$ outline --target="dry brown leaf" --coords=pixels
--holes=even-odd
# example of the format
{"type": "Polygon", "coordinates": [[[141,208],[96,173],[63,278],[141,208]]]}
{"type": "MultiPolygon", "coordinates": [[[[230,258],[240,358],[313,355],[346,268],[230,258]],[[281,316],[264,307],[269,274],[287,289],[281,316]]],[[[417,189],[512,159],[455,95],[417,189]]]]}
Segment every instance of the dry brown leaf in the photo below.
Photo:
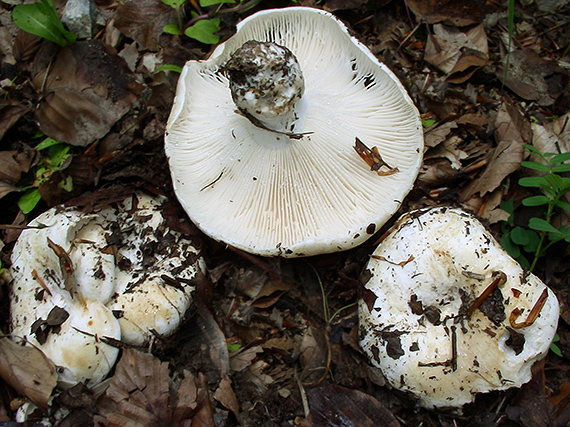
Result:
{"type": "Polygon", "coordinates": [[[459,26],[463,26],[481,23],[487,12],[484,0],[407,0],[406,4],[414,13],[418,18],[430,24],[441,22],[450,23],[459,26]]]}
{"type": "MultiPolygon", "coordinates": [[[[569,80],[569,76],[567,70],[559,66],[557,62],[552,60],[546,59],[540,56],[531,48],[512,51],[509,58],[509,67],[504,84],[515,93],[524,99],[536,101],[540,106],[548,106],[553,104],[557,100],[567,87],[569,80]]],[[[507,61],[506,56],[503,62],[503,66],[498,68],[496,76],[502,80],[504,76],[504,65],[507,61]]]]}
{"type": "Polygon", "coordinates": [[[226,408],[232,412],[239,419],[239,403],[231,386],[231,380],[226,376],[224,376],[218,386],[213,396],[215,400],[219,402],[226,408]]]}
{"type": "Polygon", "coordinates": [[[391,427],[399,427],[400,424],[391,412],[373,397],[357,390],[352,390],[336,385],[327,385],[311,389],[307,393],[309,401],[310,413],[310,418],[312,422],[312,427],[324,427],[332,425],[331,420],[341,420],[342,424],[334,424],[346,427],[376,427],[380,426],[391,427]]]}
{"type": "Polygon", "coordinates": [[[151,354],[130,349],[124,351],[104,396],[98,403],[100,415],[105,416],[110,427],[149,427],[160,426],[185,427],[200,425],[207,425],[212,412],[206,383],[204,377],[200,374],[197,379],[188,371],[183,372],[183,378],[178,381],[172,380],[169,375],[168,363],[162,362],[151,354]]]}
{"type": "Polygon", "coordinates": [[[462,29],[441,24],[435,24],[433,28],[433,34],[429,35],[424,54],[425,61],[433,65],[449,76],[448,80],[454,83],[460,83],[467,80],[477,69],[488,63],[488,50],[487,37],[484,28],[482,24],[462,29]]]}
{"type": "Polygon", "coordinates": [[[159,39],[165,25],[174,22],[176,13],[174,9],[157,0],[131,0],[123,3],[117,8],[114,25],[123,34],[138,42],[143,49],[155,51],[159,49],[159,39]]]}
{"type": "Polygon", "coordinates": [[[24,346],[18,345],[8,338],[0,338],[0,376],[9,384],[20,393],[25,396],[37,406],[47,411],[50,396],[57,383],[58,378],[55,365],[38,349],[34,347],[24,346]]]}
{"type": "Polygon", "coordinates": [[[38,73],[33,80],[33,87],[44,95],[34,115],[43,132],[56,140],[79,146],[86,146],[107,134],[115,123],[127,112],[131,109],[136,100],[141,88],[123,60],[97,39],[73,43],[61,50],[52,66],[38,73]]]}
{"type": "Polygon", "coordinates": [[[462,194],[461,200],[464,201],[469,199],[473,195],[479,193],[482,197],[488,192],[495,190],[507,176],[519,168],[524,155],[523,145],[530,142],[531,136],[530,124],[523,116],[517,108],[513,104],[504,103],[499,110],[495,122],[497,146],[491,153],[487,166],[482,174],[475,180],[470,183],[462,194]]]}
{"type": "Polygon", "coordinates": [[[232,371],[237,372],[242,371],[248,367],[256,357],[258,353],[262,353],[263,349],[259,346],[254,346],[246,349],[242,351],[237,352],[232,355],[230,359],[230,367],[232,371]]]}
{"type": "Polygon", "coordinates": [[[18,120],[21,117],[31,110],[31,106],[26,105],[25,103],[19,102],[11,102],[4,99],[0,99],[0,140],[5,135],[6,131],[12,127],[18,120]]]}

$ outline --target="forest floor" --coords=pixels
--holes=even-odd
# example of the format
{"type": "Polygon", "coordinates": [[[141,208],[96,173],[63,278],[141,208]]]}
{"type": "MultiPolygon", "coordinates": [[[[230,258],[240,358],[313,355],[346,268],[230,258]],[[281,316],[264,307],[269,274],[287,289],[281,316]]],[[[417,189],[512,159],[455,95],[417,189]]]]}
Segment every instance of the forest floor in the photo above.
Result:
{"type": "MultiPolygon", "coordinates": [[[[570,253],[567,241],[552,245],[532,270],[556,293],[562,308],[555,349],[534,367],[532,380],[520,388],[481,394],[460,413],[419,409],[410,397],[391,388],[375,377],[358,345],[357,302],[362,273],[378,239],[400,214],[419,207],[457,206],[475,213],[522,264],[529,267],[534,253],[525,251],[517,233],[528,234],[530,218],[544,218],[542,207],[523,206],[522,199],[539,193],[517,183],[531,172],[520,165],[530,154],[522,146],[529,143],[542,152],[570,152],[570,19],[570,5],[564,0],[523,0],[515,2],[510,43],[507,1],[452,0],[300,0],[296,2],[265,0],[250,10],[219,14],[221,40],[231,37],[237,22],[259,10],[300,5],[325,9],[338,16],[365,45],[401,79],[419,109],[425,128],[425,162],[414,187],[393,220],[361,246],[345,252],[300,259],[266,259],[231,250],[207,237],[186,221],[177,228],[200,241],[208,272],[196,284],[198,305],[190,310],[176,334],[154,342],[151,348],[124,348],[119,363],[107,381],[91,389],[81,384],[66,391],[56,390],[49,404],[49,416],[63,426],[147,426],[170,425],[229,426],[564,426],[570,422],[570,253]],[[128,378],[144,375],[145,384],[129,389],[128,378]],[[327,315],[343,308],[332,322],[327,315]],[[114,400],[123,391],[126,401],[114,400]]],[[[166,195],[172,202],[168,215],[180,219],[185,215],[176,202],[163,146],[163,137],[179,74],[170,70],[156,71],[162,64],[183,67],[186,61],[206,58],[215,46],[163,32],[163,26],[177,22],[176,11],[158,0],[121,1],[95,0],[104,23],[90,37],[63,47],[19,30],[10,19],[15,1],[0,1],[0,48],[3,56],[0,83],[0,210],[2,267],[10,267],[10,253],[21,230],[35,216],[55,205],[84,206],[101,205],[136,191],[166,195]],[[26,186],[42,199],[25,215],[18,206],[26,186]],[[65,143],[65,152],[35,149],[46,135],[65,143]],[[60,78],[47,78],[56,69],[60,78]]],[[[18,376],[18,362],[5,357],[0,394],[0,425],[9,425],[28,396],[13,383],[27,380],[18,376]]],[[[9,333],[9,277],[3,273],[0,323],[2,332],[9,333]]],[[[550,222],[559,229],[570,227],[570,212],[557,208],[550,222]]],[[[185,13],[213,13],[214,6],[201,11],[194,0],[183,5],[185,13]]],[[[47,415],[38,410],[29,415],[26,426],[47,415]]]]}

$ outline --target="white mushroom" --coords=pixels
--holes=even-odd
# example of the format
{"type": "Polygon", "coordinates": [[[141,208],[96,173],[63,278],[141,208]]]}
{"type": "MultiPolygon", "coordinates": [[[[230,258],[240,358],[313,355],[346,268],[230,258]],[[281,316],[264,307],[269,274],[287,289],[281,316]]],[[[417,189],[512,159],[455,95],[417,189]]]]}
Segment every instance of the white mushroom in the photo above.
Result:
{"type": "Polygon", "coordinates": [[[395,212],[412,186],[420,167],[423,151],[422,129],[418,112],[399,80],[331,14],[312,8],[294,7],[260,12],[240,22],[235,35],[216,49],[207,61],[188,61],[181,75],[165,138],[165,147],[177,196],[190,217],[207,235],[237,248],[260,255],[294,257],[345,250],[364,242],[395,212]]]}
{"type": "Polygon", "coordinates": [[[361,346],[373,365],[379,368],[392,386],[415,395],[420,406],[431,408],[458,408],[474,399],[477,393],[518,387],[531,380],[531,366],[546,354],[556,331],[559,312],[558,302],[554,294],[534,275],[523,270],[500,246],[475,217],[457,209],[438,208],[430,210],[412,212],[403,216],[374,252],[368,266],[371,276],[364,286],[363,297],[359,305],[361,346]]]}
{"type": "Polygon", "coordinates": [[[191,303],[194,287],[190,281],[204,266],[193,243],[167,227],[160,210],[165,198],[154,198],[139,193],[114,207],[107,207],[95,213],[86,214],[74,209],[52,209],[37,217],[21,235],[13,249],[11,271],[13,279],[11,299],[12,334],[38,346],[60,369],[60,381],[65,386],[88,380],[92,383],[100,382],[114,365],[119,351],[108,340],[121,340],[127,344],[142,345],[155,334],[166,336],[174,332],[191,303]]]}

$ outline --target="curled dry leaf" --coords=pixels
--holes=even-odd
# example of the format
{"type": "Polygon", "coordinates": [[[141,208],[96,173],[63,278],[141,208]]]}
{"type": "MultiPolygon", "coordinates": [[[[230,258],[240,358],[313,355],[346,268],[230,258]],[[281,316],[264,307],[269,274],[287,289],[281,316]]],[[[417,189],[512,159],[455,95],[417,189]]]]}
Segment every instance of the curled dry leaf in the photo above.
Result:
{"type": "Polygon", "coordinates": [[[48,406],[48,401],[55,386],[58,378],[55,366],[40,350],[34,347],[24,347],[19,345],[7,338],[0,338],[0,376],[9,384],[24,396],[28,398],[37,406],[47,410],[48,406]]]}

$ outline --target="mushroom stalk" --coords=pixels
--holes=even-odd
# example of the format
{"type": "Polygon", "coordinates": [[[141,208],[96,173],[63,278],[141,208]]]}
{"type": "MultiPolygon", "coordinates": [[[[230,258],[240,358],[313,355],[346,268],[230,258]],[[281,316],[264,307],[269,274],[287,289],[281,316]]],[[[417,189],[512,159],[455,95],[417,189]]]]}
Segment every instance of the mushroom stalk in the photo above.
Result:
{"type": "Polygon", "coordinates": [[[296,133],[304,104],[302,100],[305,87],[303,75],[297,59],[289,49],[272,42],[261,42],[250,40],[243,44],[241,48],[235,51],[230,60],[226,63],[225,68],[229,76],[232,99],[240,111],[244,115],[256,126],[281,133],[296,133]]]}

